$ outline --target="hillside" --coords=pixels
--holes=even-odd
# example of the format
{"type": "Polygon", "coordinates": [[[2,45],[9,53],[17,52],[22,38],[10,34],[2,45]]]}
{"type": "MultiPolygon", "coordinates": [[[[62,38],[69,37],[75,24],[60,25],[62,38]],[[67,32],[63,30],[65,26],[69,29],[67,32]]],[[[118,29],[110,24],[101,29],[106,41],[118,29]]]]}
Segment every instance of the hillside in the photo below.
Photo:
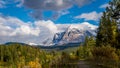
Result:
{"type": "Polygon", "coordinates": [[[15,44],[1,45],[0,46],[0,68],[3,67],[4,68],[5,67],[9,68],[8,67],[12,68],[10,67],[14,68],[12,67],[16,68],[20,68],[18,67],[22,68],[28,66],[28,67],[32,65],[30,64],[33,63],[38,64],[36,65],[40,67],[43,63],[45,59],[45,55],[43,51],[42,51],[38,48],[26,45],[22,45],[18,43],[13,43],[15,44]]]}

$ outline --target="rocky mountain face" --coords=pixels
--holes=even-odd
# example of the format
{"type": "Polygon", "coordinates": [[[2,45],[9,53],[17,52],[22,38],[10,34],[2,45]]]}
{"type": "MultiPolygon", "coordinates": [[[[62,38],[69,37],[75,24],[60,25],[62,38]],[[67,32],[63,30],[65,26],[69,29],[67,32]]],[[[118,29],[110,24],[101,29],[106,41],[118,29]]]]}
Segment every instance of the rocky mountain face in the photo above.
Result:
{"type": "Polygon", "coordinates": [[[81,43],[85,41],[85,37],[88,36],[96,36],[96,31],[97,27],[94,27],[94,26],[87,23],[86,24],[82,24],[78,26],[72,25],[69,26],[64,32],[60,32],[55,34],[53,40],[53,44],[58,45],[60,45],[72,43],[81,43]]]}

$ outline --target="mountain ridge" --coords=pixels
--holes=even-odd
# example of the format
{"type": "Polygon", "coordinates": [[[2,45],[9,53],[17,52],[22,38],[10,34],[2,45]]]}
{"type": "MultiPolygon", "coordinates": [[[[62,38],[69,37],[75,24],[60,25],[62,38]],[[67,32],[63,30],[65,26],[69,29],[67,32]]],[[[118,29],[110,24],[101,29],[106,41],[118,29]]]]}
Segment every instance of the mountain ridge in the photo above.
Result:
{"type": "Polygon", "coordinates": [[[55,34],[53,38],[53,44],[58,45],[62,45],[72,43],[83,43],[85,39],[86,36],[96,36],[96,31],[97,27],[88,23],[83,23],[80,25],[76,25],[78,26],[72,25],[70,25],[65,31],[61,32],[55,34]]]}

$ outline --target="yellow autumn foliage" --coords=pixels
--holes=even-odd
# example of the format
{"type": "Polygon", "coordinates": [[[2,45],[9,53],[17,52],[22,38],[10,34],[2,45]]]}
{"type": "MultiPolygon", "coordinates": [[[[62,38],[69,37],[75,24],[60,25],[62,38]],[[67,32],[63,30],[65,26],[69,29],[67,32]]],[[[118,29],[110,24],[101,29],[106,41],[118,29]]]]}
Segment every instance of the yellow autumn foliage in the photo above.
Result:
{"type": "Polygon", "coordinates": [[[29,67],[30,65],[30,68],[42,68],[42,66],[39,62],[39,59],[37,57],[34,61],[30,61],[28,64],[29,67]]]}

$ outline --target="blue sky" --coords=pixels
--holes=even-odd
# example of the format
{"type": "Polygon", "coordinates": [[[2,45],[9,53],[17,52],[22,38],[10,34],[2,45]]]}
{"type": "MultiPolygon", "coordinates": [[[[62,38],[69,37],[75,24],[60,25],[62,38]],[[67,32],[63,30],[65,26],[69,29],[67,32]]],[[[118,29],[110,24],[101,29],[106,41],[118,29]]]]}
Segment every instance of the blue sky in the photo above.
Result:
{"type": "MultiPolygon", "coordinates": [[[[104,8],[100,8],[100,6],[109,2],[109,0],[103,0],[105,1],[97,0],[88,0],[93,2],[80,6],[79,6],[75,4],[72,6],[72,7],[61,10],[59,10],[56,12],[55,10],[51,10],[43,9],[40,14],[41,18],[40,20],[51,20],[55,22],[53,23],[63,23],[61,24],[68,23],[77,23],[86,21],[83,19],[75,19],[74,17],[79,15],[83,13],[89,13],[94,11],[98,13],[102,12],[106,9],[104,8]],[[59,16],[56,16],[55,19],[52,15],[54,14],[57,13],[55,14],[59,16]],[[60,14],[62,13],[66,13],[64,14],[60,14]],[[61,13],[59,13],[60,11],[61,13]]],[[[20,2],[19,0],[15,2],[10,2],[12,3],[5,1],[6,4],[4,6],[6,7],[0,8],[0,13],[1,13],[6,16],[11,16],[16,17],[22,20],[23,21],[27,22],[30,21],[35,21],[36,19],[29,14],[31,13],[37,10],[35,10],[31,8],[27,8],[26,6],[22,5],[21,4],[18,8],[16,5],[20,4],[21,0],[20,2]]],[[[90,20],[87,21],[89,22],[96,25],[98,24],[98,21],[90,20]]],[[[41,7],[40,10],[42,9],[41,7]]]]}
{"type": "Polygon", "coordinates": [[[0,38],[0,43],[13,42],[18,42],[29,43],[40,44],[47,39],[53,39],[53,37],[55,33],[63,31],[71,25],[76,26],[76,25],[80,28],[86,28],[90,26],[94,29],[95,28],[98,26],[101,15],[102,17],[102,12],[106,10],[105,9],[108,5],[109,7],[108,2],[111,0],[0,0],[0,38]],[[85,25],[87,27],[81,27],[81,25],[85,25]]]}

